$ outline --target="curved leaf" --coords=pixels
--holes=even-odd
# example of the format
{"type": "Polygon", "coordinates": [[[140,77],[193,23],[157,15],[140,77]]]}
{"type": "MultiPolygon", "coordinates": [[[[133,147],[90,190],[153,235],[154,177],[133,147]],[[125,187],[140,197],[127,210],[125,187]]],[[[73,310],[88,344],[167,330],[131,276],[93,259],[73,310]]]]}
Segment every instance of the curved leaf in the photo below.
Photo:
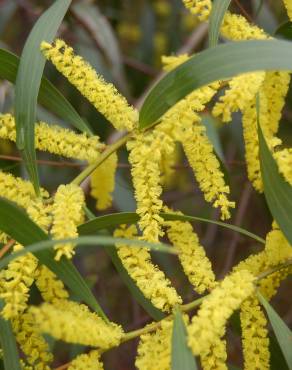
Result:
{"type": "Polygon", "coordinates": [[[141,129],[148,127],[153,124],[171,107],[181,99],[194,90],[212,82],[229,78],[238,74],[260,70],[292,70],[292,43],[287,41],[276,40],[248,41],[232,42],[214,47],[206,50],[192,57],[187,61],[170,72],[155,85],[146,98],[140,113],[140,121],[139,125],[141,129]]]}
{"type": "MultiPolygon", "coordinates": [[[[82,119],[74,108],[66,99],[61,93],[49,80],[44,77],[42,77],[38,98],[39,102],[50,110],[55,113],[65,121],[71,123],[74,127],[82,132],[86,132],[87,134],[91,135],[90,129],[86,123],[82,119]]],[[[17,72],[19,64],[19,57],[12,53],[4,49],[0,49],[0,78],[5,79],[11,82],[15,84],[17,72]]]]}
{"type": "Polygon", "coordinates": [[[218,42],[221,25],[224,18],[224,16],[231,2],[231,0],[214,0],[212,6],[212,8],[209,21],[209,46],[212,47],[216,46],[218,42]]]}
{"type": "Polygon", "coordinates": [[[15,92],[15,110],[16,130],[17,134],[16,141],[18,149],[20,150],[30,177],[35,189],[36,193],[39,194],[39,181],[36,163],[34,128],[36,117],[36,112],[37,100],[42,76],[45,64],[45,59],[40,50],[40,45],[43,40],[51,42],[55,35],[72,0],[56,0],[53,4],[47,11],[43,13],[34,26],[24,46],[21,57],[17,74],[15,92]]]}

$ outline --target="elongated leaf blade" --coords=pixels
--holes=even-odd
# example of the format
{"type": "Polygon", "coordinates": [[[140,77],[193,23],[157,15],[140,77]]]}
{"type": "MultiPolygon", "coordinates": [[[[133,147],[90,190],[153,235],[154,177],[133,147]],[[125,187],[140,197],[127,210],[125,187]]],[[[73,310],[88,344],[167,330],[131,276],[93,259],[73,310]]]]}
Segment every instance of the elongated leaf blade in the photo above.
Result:
{"type": "MultiPolygon", "coordinates": [[[[19,359],[19,355],[15,338],[13,333],[11,324],[9,320],[6,320],[0,317],[0,340],[1,348],[3,351],[3,358],[5,370],[21,370],[20,362],[19,359]]],[[[2,310],[4,303],[2,299],[0,301],[0,310],[2,310]]]]}
{"type": "MultiPolygon", "coordinates": [[[[24,246],[43,241],[48,240],[48,237],[43,230],[36,225],[22,210],[13,203],[0,197],[0,230],[5,232],[18,242],[24,246]]],[[[45,265],[57,275],[81,301],[83,301],[89,305],[92,309],[104,316],[103,312],[88,286],[75,267],[71,262],[65,259],[61,259],[58,263],[54,259],[54,254],[52,250],[38,250],[40,251],[31,252],[38,258],[41,263],[45,265]]],[[[0,261],[3,263],[4,259],[0,261]]]]}
{"type": "Polygon", "coordinates": [[[260,126],[258,124],[259,145],[260,155],[261,172],[264,186],[264,191],[267,203],[274,218],[289,242],[292,246],[292,186],[286,182],[282,175],[279,173],[277,164],[272,155],[267,145],[260,126]]]}
{"type": "Polygon", "coordinates": [[[39,91],[42,76],[45,64],[45,59],[40,51],[40,45],[43,40],[51,42],[55,35],[72,0],[56,0],[53,4],[38,20],[34,26],[25,44],[21,57],[17,75],[15,92],[16,96],[15,105],[15,111],[17,138],[16,142],[19,150],[20,150],[28,171],[29,175],[37,194],[39,194],[39,182],[36,161],[34,131],[34,127],[36,116],[37,99],[39,91]]]}
{"type": "MultiPolygon", "coordinates": [[[[77,112],[64,96],[61,93],[49,80],[44,77],[42,77],[38,98],[38,101],[44,106],[50,110],[61,118],[65,121],[70,123],[77,129],[90,135],[91,131],[87,124],[82,119],[77,112]]],[[[5,79],[9,81],[14,84],[16,80],[16,77],[19,64],[19,57],[12,53],[4,49],[0,49],[0,79],[5,79]]]]}
{"type": "Polygon", "coordinates": [[[259,300],[265,309],[269,318],[269,320],[273,328],[275,334],[288,366],[290,370],[292,369],[292,353],[291,349],[292,341],[292,333],[286,324],[272,307],[260,293],[258,293],[259,300]]]}
{"type": "Polygon", "coordinates": [[[140,113],[140,120],[139,127],[143,129],[153,124],[173,105],[192,91],[212,82],[229,78],[238,74],[260,70],[292,70],[292,43],[287,41],[276,40],[250,41],[232,42],[214,47],[206,50],[192,57],[187,61],[170,72],[155,85],[146,98],[140,113]]]}
{"type": "Polygon", "coordinates": [[[216,46],[218,42],[221,25],[224,18],[224,16],[231,2],[231,0],[214,0],[212,6],[212,10],[210,15],[209,26],[209,46],[212,47],[216,46]]]}
{"type": "Polygon", "coordinates": [[[284,38],[288,40],[291,40],[292,38],[292,24],[291,20],[280,25],[278,28],[275,32],[275,36],[283,37],[284,38]]]}
{"type": "Polygon", "coordinates": [[[178,370],[182,369],[187,370],[198,370],[195,359],[190,349],[187,345],[187,334],[184,322],[182,316],[181,311],[177,310],[174,317],[172,337],[172,341],[171,364],[171,370],[178,370]]]}

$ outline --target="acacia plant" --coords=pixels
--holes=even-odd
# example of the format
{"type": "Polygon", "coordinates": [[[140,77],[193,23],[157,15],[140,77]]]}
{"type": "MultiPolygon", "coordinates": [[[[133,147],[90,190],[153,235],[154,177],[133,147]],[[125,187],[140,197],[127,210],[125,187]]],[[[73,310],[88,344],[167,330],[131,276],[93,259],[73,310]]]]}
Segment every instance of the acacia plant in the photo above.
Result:
{"type": "MultiPolygon", "coordinates": [[[[57,0],[37,21],[26,42],[20,58],[1,48],[1,78],[15,82],[15,109],[0,115],[0,138],[16,143],[28,175],[28,180],[13,175],[6,169],[0,171],[1,278],[0,283],[1,312],[0,335],[5,369],[49,369],[59,364],[49,343],[53,340],[82,345],[82,350],[57,369],[103,369],[103,358],[108,350],[139,338],[135,365],[139,370],[162,369],[189,370],[201,367],[207,370],[227,369],[227,350],[230,343],[225,333],[228,323],[239,312],[244,369],[270,369],[270,338],[267,316],[270,321],[288,368],[292,369],[291,332],[268,302],[276,294],[281,283],[292,272],[292,149],[284,145],[278,133],[281,116],[289,86],[292,67],[292,43],[275,38],[242,16],[228,11],[230,0],[183,0],[185,7],[201,22],[209,22],[209,43],[201,53],[163,56],[162,62],[165,73],[148,93],[139,110],[128,102],[124,96],[65,41],[55,35],[70,5],[71,0],[57,0]],[[180,153],[182,149],[206,202],[219,211],[221,221],[199,218],[203,222],[209,222],[245,235],[261,245],[261,250],[251,254],[218,278],[191,222],[198,218],[186,215],[163,200],[163,190],[169,186],[179,186],[176,166],[180,153]],[[226,222],[237,208],[222,159],[207,131],[203,119],[206,110],[223,124],[233,122],[233,113],[241,112],[246,167],[249,180],[256,191],[265,194],[267,204],[274,220],[265,238],[226,222]],[[131,331],[126,331],[120,324],[109,319],[106,307],[101,308],[98,298],[72,263],[79,260],[75,250],[78,245],[105,248],[135,300],[147,311],[151,321],[131,331]],[[116,131],[110,143],[101,140],[62,94],[42,75],[46,60],[53,65],[93,106],[116,131]],[[50,192],[40,185],[45,181],[38,173],[36,150],[74,160],[81,170],[78,175],[50,192]],[[127,153],[137,207],[136,212],[100,213],[112,205],[119,150],[127,153]],[[153,259],[154,254],[159,254],[159,262],[173,254],[197,296],[191,301],[180,294],[161,267],[153,259]],[[36,120],[37,101],[76,129],[36,120]],[[89,205],[92,197],[96,202],[95,213],[89,205]],[[90,179],[90,196],[86,193],[87,187],[90,179]],[[220,35],[222,43],[217,45],[220,35]]],[[[292,22],[292,0],[283,0],[288,14],[292,22]]],[[[110,293],[115,300],[114,288],[110,293]]]]}

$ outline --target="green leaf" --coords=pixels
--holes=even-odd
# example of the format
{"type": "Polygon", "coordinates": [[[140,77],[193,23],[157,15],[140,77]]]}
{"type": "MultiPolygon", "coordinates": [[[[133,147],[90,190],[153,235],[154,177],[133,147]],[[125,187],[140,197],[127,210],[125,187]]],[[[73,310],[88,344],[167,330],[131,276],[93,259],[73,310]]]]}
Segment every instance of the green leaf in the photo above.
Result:
{"type": "Polygon", "coordinates": [[[140,121],[139,125],[142,130],[157,122],[164,113],[178,101],[194,90],[212,82],[229,78],[238,74],[260,70],[292,70],[292,43],[287,41],[277,40],[256,40],[254,41],[249,41],[231,42],[208,49],[192,57],[187,61],[169,73],[157,83],[147,96],[140,113],[140,121]]]}
{"type": "Polygon", "coordinates": [[[209,23],[209,46],[212,47],[216,46],[218,42],[221,25],[224,18],[226,12],[231,2],[231,0],[214,0],[212,6],[209,23]]]}
{"type": "MultiPolygon", "coordinates": [[[[25,246],[46,240],[48,241],[48,237],[43,230],[36,225],[27,215],[24,211],[8,200],[0,198],[0,230],[5,232],[18,242],[25,246]]],[[[57,275],[80,300],[85,302],[94,310],[104,317],[105,317],[103,312],[88,286],[73,264],[69,261],[65,259],[61,259],[58,263],[54,259],[54,253],[50,250],[41,250],[41,249],[33,252],[40,262],[45,265],[57,275]]],[[[4,265],[2,264],[2,269],[5,265],[5,262],[4,265]]],[[[4,259],[0,260],[3,263],[4,259]]],[[[24,252],[27,251],[25,247],[24,252]]],[[[16,253],[10,256],[16,255],[16,253]]],[[[6,263],[9,263],[9,259],[6,263]]]]}
{"type": "Polygon", "coordinates": [[[173,323],[172,342],[171,367],[172,370],[182,370],[180,369],[189,370],[196,370],[197,368],[196,362],[194,357],[190,349],[187,345],[187,334],[184,322],[180,311],[176,310],[173,323]]]}
{"type": "Polygon", "coordinates": [[[261,303],[265,309],[267,313],[270,322],[273,328],[275,334],[287,363],[289,369],[292,369],[292,353],[291,349],[292,341],[292,332],[278,314],[260,293],[258,293],[258,297],[261,303]]]}
{"type": "MultiPolygon", "coordinates": [[[[116,226],[122,224],[129,224],[138,222],[139,218],[137,214],[132,212],[125,212],[121,213],[118,213],[101,216],[91,220],[83,224],[78,227],[78,232],[83,235],[94,234],[98,230],[105,229],[116,226]]],[[[176,220],[193,222],[194,221],[198,221],[217,225],[231,230],[240,233],[253,239],[265,245],[265,240],[262,238],[244,229],[234,225],[218,221],[216,221],[199,217],[183,215],[179,215],[174,213],[162,213],[159,215],[167,221],[176,220]]]]}
{"type": "Polygon", "coordinates": [[[275,36],[279,36],[284,38],[288,40],[291,40],[292,38],[292,24],[291,20],[280,25],[275,32],[275,36]]]}
{"type": "MultiPolygon", "coordinates": [[[[42,77],[38,98],[38,101],[44,106],[56,114],[60,117],[65,121],[71,123],[74,127],[82,132],[86,132],[87,134],[91,135],[90,129],[86,123],[82,119],[77,112],[73,107],[52,83],[44,77],[42,77]]],[[[15,84],[17,72],[19,64],[19,57],[12,53],[4,49],[0,49],[0,78],[5,79],[11,82],[15,84]]]]}
{"type": "Polygon", "coordinates": [[[17,74],[15,93],[15,110],[16,128],[17,136],[16,141],[18,149],[20,150],[28,171],[31,180],[34,186],[36,193],[39,194],[39,181],[36,162],[34,131],[36,116],[37,99],[39,91],[42,76],[45,64],[45,59],[40,50],[40,45],[42,41],[46,41],[51,42],[55,35],[72,0],[56,0],[53,4],[47,11],[43,13],[34,26],[27,40],[23,49],[17,74]]]}
{"type": "Polygon", "coordinates": [[[267,145],[261,129],[260,124],[258,124],[259,147],[261,171],[263,181],[265,197],[269,208],[274,218],[285,236],[292,246],[292,186],[286,182],[282,175],[279,173],[277,164],[272,155],[267,145]]]}
{"type": "MultiPolygon", "coordinates": [[[[1,348],[3,351],[3,358],[5,370],[21,370],[20,362],[19,359],[19,355],[15,338],[12,329],[11,322],[0,317],[0,340],[1,348]]],[[[1,311],[4,305],[4,302],[1,298],[0,303],[0,309],[1,311]]]]}

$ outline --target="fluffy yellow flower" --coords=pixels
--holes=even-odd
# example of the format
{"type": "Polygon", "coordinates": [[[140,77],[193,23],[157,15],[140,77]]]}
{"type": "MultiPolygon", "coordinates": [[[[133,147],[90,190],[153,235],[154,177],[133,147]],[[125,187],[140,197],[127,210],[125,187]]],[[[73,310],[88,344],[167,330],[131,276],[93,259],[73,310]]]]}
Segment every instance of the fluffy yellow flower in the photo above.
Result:
{"type": "Polygon", "coordinates": [[[231,114],[239,110],[243,110],[247,105],[255,96],[259,90],[264,80],[265,76],[265,72],[256,72],[244,74],[234,78],[229,81],[229,88],[224,95],[220,97],[218,102],[215,105],[212,112],[215,117],[222,116],[222,122],[230,122],[232,118],[231,114]]]}
{"type": "Polygon", "coordinates": [[[290,0],[283,0],[284,4],[286,8],[287,12],[288,15],[290,20],[292,21],[292,1],[290,0]]]}
{"type": "Polygon", "coordinates": [[[183,0],[183,2],[186,8],[190,10],[192,14],[196,15],[201,21],[204,21],[208,19],[211,11],[212,5],[212,4],[211,0],[183,0]]]}
{"type": "Polygon", "coordinates": [[[273,155],[278,165],[279,172],[281,173],[287,182],[291,185],[292,185],[292,148],[286,148],[275,152],[273,155]]]}
{"type": "Polygon", "coordinates": [[[112,192],[114,191],[115,181],[115,177],[117,166],[118,158],[116,153],[113,153],[110,157],[103,162],[91,175],[91,196],[97,200],[96,205],[97,210],[103,210],[111,206],[112,202],[112,192]]]}
{"type": "Polygon", "coordinates": [[[162,56],[161,61],[162,61],[163,69],[164,71],[169,72],[183,63],[189,59],[189,55],[187,54],[181,54],[177,56],[172,55],[170,56],[162,56]]]}
{"type": "Polygon", "coordinates": [[[253,284],[255,280],[254,276],[246,270],[235,272],[228,276],[213,290],[209,296],[205,298],[199,310],[197,315],[193,317],[192,322],[188,327],[188,335],[189,333],[188,343],[194,354],[203,356],[209,352],[212,345],[215,343],[224,335],[226,323],[234,311],[239,308],[243,301],[253,293],[255,288],[253,284]]]}
{"type": "Polygon", "coordinates": [[[64,300],[60,300],[55,303],[57,304],[44,303],[40,306],[36,307],[30,307],[30,313],[32,314],[36,324],[41,332],[49,334],[59,340],[71,343],[77,343],[102,349],[108,349],[119,344],[123,335],[123,331],[121,327],[113,323],[107,323],[95,313],[90,312],[87,306],[72,301],[64,300]]]}
{"type": "Polygon", "coordinates": [[[104,370],[103,365],[100,361],[100,355],[98,351],[92,351],[87,354],[82,354],[76,357],[70,364],[68,368],[68,370],[104,370]]]}
{"type": "MultiPolygon", "coordinates": [[[[125,245],[118,245],[117,252],[124,266],[133,280],[135,281],[137,285],[144,295],[146,297],[151,300],[152,304],[159,309],[168,312],[176,305],[182,303],[181,297],[177,294],[176,290],[172,287],[170,282],[161,270],[151,262],[151,256],[149,252],[146,248],[129,247],[125,245]]],[[[121,237],[133,239],[137,232],[136,226],[132,225],[128,228],[124,227],[116,230],[114,234],[115,237],[121,237]]]]}
{"type": "Polygon", "coordinates": [[[68,293],[64,286],[63,282],[57,278],[55,274],[45,266],[42,265],[38,267],[36,274],[36,285],[45,301],[51,303],[56,303],[60,299],[65,299],[69,297],[68,293]]]}
{"type": "MultiPolygon", "coordinates": [[[[40,150],[45,151],[68,158],[74,158],[91,162],[95,161],[99,156],[101,151],[104,149],[104,145],[100,143],[98,136],[89,137],[85,134],[77,134],[71,130],[60,127],[56,125],[49,125],[43,122],[35,124],[35,147],[40,150]]],[[[15,142],[16,138],[15,121],[13,116],[9,114],[0,115],[0,138],[7,139],[15,142]]]]}
{"type": "Polygon", "coordinates": [[[53,359],[53,355],[49,352],[49,348],[47,343],[43,337],[39,333],[35,325],[35,321],[33,315],[29,312],[25,312],[25,313],[16,318],[12,322],[13,332],[15,333],[16,339],[21,349],[26,356],[27,361],[32,366],[34,370],[49,370],[52,368],[49,366],[53,359]]]}
{"type": "Polygon", "coordinates": [[[211,346],[208,352],[201,356],[201,363],[203,370],[228,370],[228,368],[226,364],[227,357],[226,342],[225,340],[216,339],[212,345],[211,346]]]}
{"type": "Polygon", "coordinates": [[[270,361],[269,344],[268,331],[266,327],[267,325],[267,321],[259,303],[254,295],[242,303],[240,315],[242,332],[242,338],[244,361],[244,368],[250,370],[261,370],[270,369],[269,359],[270,361]]]}
{"type": "Polygon", "coordinates": [[[68,80],[72,84],[92,103],[94,107],[104,115],[113,125],[118,130],[126,129],[130,131],[136,126],[138,119],[138,113],[133,107],[129,106],[125,98],[119,94],[115,87],[110,83],[105,82],[103,78],[97,74],[95,70],[80,56],[75,56],[72,48],[67,45],[63,40],[56,40],[54,44],[50,44],[46,42],[41,42],[41,49],[46,58],[52,62],[55,66],[68,80]]]}
{"type": "Polygon", "coordinates": [[[157,135],[153,132],[147,133],[137,133],[133,139],[127,142],[127,147],[130,151],[129,157],[129,161],[131,165],[131,171],[137,204],[137,214],[140,216],[139,225],[143,232],[143,236],[146,241],[157,242],[159,237],[163,235],[161,227],[163,220],[159,215],[162,208],[162,202],[159,198],[162,192],[162,189],[160,179],[161,171],[160,167],[161,157],[161,148],[164,148],[163,136],[157,135]]]}
{"type": "MultiPolygon", "coordinates": [[[[1,313],[5,319],[10,319],[16,317],[23,312],[24,312],[27,306],[27,302],[29,297],[29,290],[34,281],[35,274],[38,263],[37,259],[31,254],[27,254],[11,261],[6,269],[2,271],[0,284],[1,290],[0,297],[5,300],[5,305],[1,313]]],[[[18,244],[14,247],[14,251],[20,251],[23,247],[18,244]]]]}
{"type": "MultiPolygon", "coordinates": [[[[52,207],[53,223],[51,231],[54,239],[62,239],[78,237],[77,228],[78,224],[83,220],[83,213],[84,195],[82,189],[74,184],[70,184],[68,185],[60,185],[57,190],[52,207]]],[[[55,259],[58,260],[63,256],[71,259],[74,254],[74,245],[70,242],[65,244],[58,244],[55,246],[56,254],[55,259]]]]}
{"type": "Polygon", "coordinates": [[[204,248],[200,245],[198,237],[194,231],[191,224],[187,222],[177,221],[168,221],[164,223],[167,227],[167,235],[172,244],[180,251],[178,256],[186,275],[198,293],[203,293],[207,290],[213,289],[216,285],[215,276],[212,270],[211,262],[206,255],[204,248]]]}

